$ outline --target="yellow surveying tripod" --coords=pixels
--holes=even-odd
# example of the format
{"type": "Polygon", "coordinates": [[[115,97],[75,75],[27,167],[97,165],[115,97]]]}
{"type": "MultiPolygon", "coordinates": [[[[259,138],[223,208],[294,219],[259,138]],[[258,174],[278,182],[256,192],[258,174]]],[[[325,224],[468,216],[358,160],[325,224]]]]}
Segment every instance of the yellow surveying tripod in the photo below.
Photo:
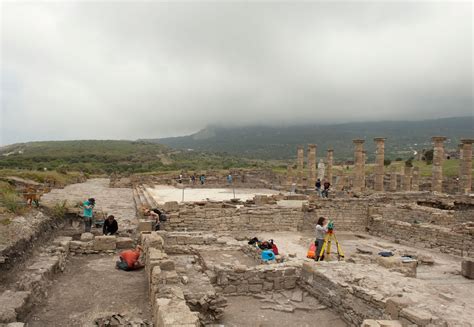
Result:
{"type": "Polygon", "coordinates": [[[340,261],[340,260],[344,259],[344,254],[334,232],[334,224],[331,220],[328,224],[328,231],[325,236],[323,245],[319,254],[319,258],[322,258],[326,250],[327,255],[323,258],[327,261],[330,257],[331,249],[331,239],[334,239],[337,249],[338,260],[340,261]]]}

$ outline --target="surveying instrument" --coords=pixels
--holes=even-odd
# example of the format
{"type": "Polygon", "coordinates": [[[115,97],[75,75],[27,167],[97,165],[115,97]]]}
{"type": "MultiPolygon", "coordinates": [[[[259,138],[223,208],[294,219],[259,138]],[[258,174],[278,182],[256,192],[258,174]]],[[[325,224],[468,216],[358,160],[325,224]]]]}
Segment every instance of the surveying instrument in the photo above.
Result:
{"type": "Polygon", "coordinates": [[[326,255],[323,259],[327,260],[330,258],[331,248],[331,243],[333,238],[337,248],[338,261],[343,260],[344,258],[344,254],[334,232],[334,224],[332,220],[330,220],[327,226],[328,230],[325,236],[323,245],[320,252],[318,256],[320,258],[322,258],[326,250],[326,255]]]}

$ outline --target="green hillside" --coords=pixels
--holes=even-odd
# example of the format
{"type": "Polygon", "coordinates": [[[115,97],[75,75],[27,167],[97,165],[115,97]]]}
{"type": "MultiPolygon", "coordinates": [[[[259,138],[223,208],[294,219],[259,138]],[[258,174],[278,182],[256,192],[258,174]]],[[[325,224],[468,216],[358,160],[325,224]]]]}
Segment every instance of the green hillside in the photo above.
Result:
{"type": "Polygon", "coordinates": [[[114,173],[137,173],[155,171],[171,171],[185,169],[227,169],[233,167],[251,167],[260,166],[258,162],[227,156],[212,154],[207,154],[190,151],[175,151],[163,145],[141,141],[86,140],[80,141],[67,141],[33,142],[16,144],[0,148],[0,169],[56,170],[60,172],[75,171],[80,171],[91,174],[114,173]]]}

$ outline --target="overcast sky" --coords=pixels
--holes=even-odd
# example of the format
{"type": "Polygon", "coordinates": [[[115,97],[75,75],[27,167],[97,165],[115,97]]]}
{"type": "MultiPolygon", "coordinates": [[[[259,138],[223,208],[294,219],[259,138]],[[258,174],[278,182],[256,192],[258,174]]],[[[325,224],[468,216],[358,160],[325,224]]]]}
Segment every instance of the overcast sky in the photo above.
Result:
{"type": "Polygon", "coordinates": [[[210,124],[259,124],[321,123],[371,120],[436,118],[473,114],[473,6],[471,2],[412,2],[398,3],[386,1],[356,2],[270,3],[228,3],[194,2],[182,3],[105,1],[47,2],[10,2],[1,3],[1,81],[0,144],[37,140],[82,139],[130,139],[175,136],[194,132],[210,124]]]}

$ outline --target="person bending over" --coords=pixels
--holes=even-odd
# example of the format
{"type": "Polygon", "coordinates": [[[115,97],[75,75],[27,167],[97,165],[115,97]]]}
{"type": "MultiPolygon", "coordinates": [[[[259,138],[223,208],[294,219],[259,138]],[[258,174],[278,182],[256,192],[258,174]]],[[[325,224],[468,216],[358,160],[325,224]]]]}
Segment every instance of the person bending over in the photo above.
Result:
{"type": "Polygon", "coordinates": [[[141,254],[143,250],[141,246],[137,246],[136,249],[132,250],[126,250],[121,252],[119,259],[121,260],[116,262],[116,267],[119,269],[127,271],[136,270],[143,268],[144,266],[139,260],[141,254]]]}
{"type": "Polygon", "coordinates": [[[328,230],[327,226],[328,222],[326,218],[322,217],[320,217],[317,222],[315,230],[316,232],[316,237],[315,244],[316,248],[315,259],[316,261],[320,261],[324,260],[324,252],[320,258],[320,253],[323,245],[325,236],[328,230]]]}
{"type": "Polygon", "coordinates": [[[113,235],[117,233],[118,229],[118,224],[113,215],[109,215],[105,221],[104,220],[103,229],[103,234],[106,235],[113,235]]]}

